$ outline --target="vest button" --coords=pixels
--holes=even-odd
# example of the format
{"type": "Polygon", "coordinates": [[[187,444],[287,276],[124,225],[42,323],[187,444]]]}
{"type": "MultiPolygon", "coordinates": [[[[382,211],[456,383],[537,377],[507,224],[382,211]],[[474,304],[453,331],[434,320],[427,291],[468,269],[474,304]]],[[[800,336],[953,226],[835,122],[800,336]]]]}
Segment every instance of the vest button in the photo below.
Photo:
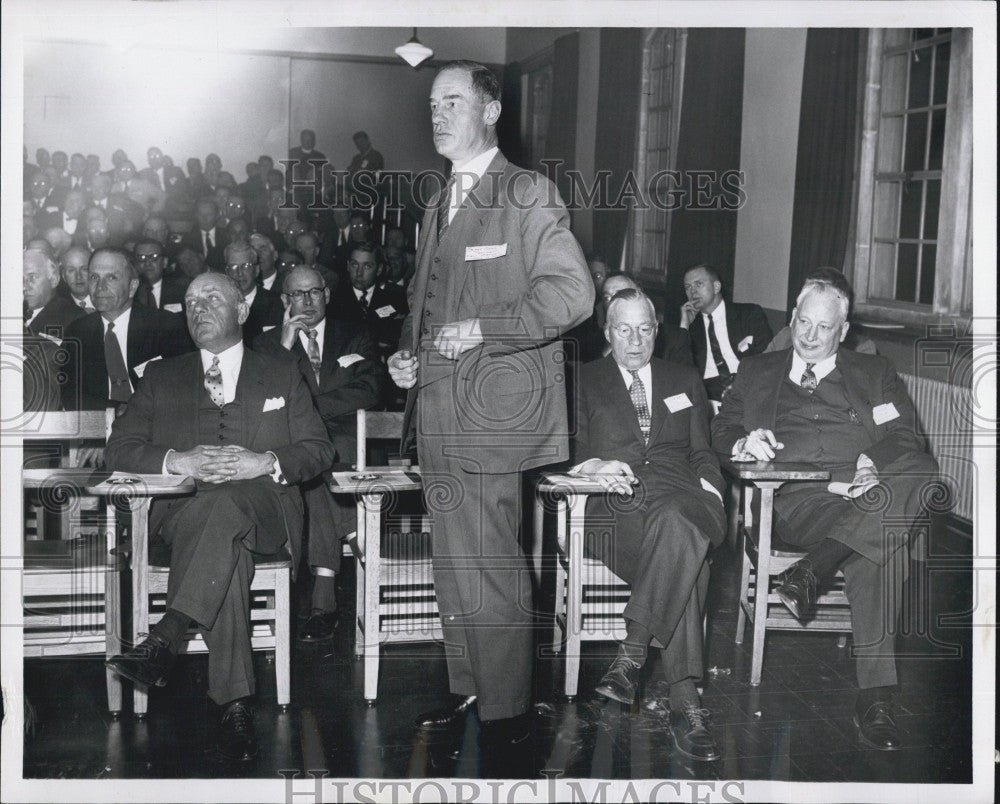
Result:
{"type": "Polygon", "coordinates": [[[437,264],[438,264],[442,261],[441,260],[439,257],[435,257],[434,259],[434,263],[437,264]]]}
{"type": "Polygon", "coordinates": [[[434,298],[435,294],[433,292],[429,291],[428,291],[425,297],[429,299],[434,298]]]}
{"type": "Polygon", "coordinates": [[[437,278],[436,274],[432,273],[429,278],[431,280],[436,280],[437,278]]]}

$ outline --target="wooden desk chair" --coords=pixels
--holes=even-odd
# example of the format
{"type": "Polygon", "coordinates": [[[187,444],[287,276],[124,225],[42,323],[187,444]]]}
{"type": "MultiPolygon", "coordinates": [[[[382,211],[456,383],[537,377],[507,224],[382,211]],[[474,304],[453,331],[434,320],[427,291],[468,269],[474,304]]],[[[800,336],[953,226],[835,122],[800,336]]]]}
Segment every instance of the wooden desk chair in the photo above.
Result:
{"type": "MultiPolygon", "coordinates": [[[[838,572],[833,586],[818,597],[814,615],[805,622],[800,621],[787,610],[773,590],[775,577],[803,557],[805,552],[774,547],[773,538],[773,502],[775,491],[786,482],[819,481],[830,480],[829,472],[809,464],[760,461],[751,463],[723,463],[724,471],[742,484],[743,507],[740,534],[743,545],[738,617],[734,642],[741,645],[747,619],[753,621],[753,635],[750,685],[757,686],[761,681],[766,629],[851,632],[850,608],[843,588],[843,574],[838,572]],[[755,518],[752,511],[753,488],[760,490],[759,516],[755,518]]],[[[845,635],[837,643],[842,647],[847,644],[845,635]]]]}
{"type": "MultiPolygon", "coordinates": [[[[133,643],[138,642],[165,613],[169,568],[150,563],[148,543],[148,515],[150,503],[155,496],[193,492],[195,486],[192,479],[169,475],[136,475],[141,481],[122,497],[129,504],[132,518],[132,587],[133,643]]],[[[290,604],[291,556],[284,549],[279,556],[259,560],[255,557],[255,573],[251,586],[251,646],[254,651],[267,650],[269,661],[273,657],[276,669],[277,702],[281,711],[287,711],[291,695],[291,608],[290,604]]],[[[146,715],[148,704],[148,691],[143,685],[134,685],[134,714],[141,719],[146,715]]],[[[207,652],[207,648],[197,629],[191,628],[181,652],[207,652]]]]}
{"type": "MultiPolygon", "coordinates": [[[[21,473],[24,494],[38,497],[38,503],[28,503],[29,518],[38,526],[32,539],[25,539],[23,560],[17,565],[22,587],[23,613],[23,648],[25,657],[71,656],[103,653],[107,658],[121,651],[120,568],[117,558],[108,552],[116,546],[114,509],[109,502],[102,509],[99,498],[88,496],[86,485],[95,475],[94,469],[52,468],[27,468],[21,473]],[[46,538],[40,527],[45,509],[60,511],[60,538],[46,538]],[[85,508],[102,510],[104,518],[82,524],[81,511],[85,508]]],[[[114,411],[37,412],[13,435],[27,442],[56,441],[66,444],[72,454],[83,440],[104,443],[114,411]]],[[[108,670],[106,676],[109,712],[117,719],[122,707],[122,689],[117,675],[108,670]]]]}
{"type": "MultiPolygon", "coordinates": [[[[571,700],[577,693],[582,641],[621,641],[625,635],[625,623],[622,615],[631,593],[630,587],[600,561],[584,556],[585,523],[584,518],[587,498],[592,494],[606,494],[605,488],[595,481],[584,477],[544,472],[537,487],[536,508],[536,528],[539,518],[537,513],[545,500],[554,502],[556,513],[556,551],[555,618],[553,634],[553,650],[557,652],[565,646],[564,694],[571,700]]],[[[540,533],[536,531],[536,540],[541,541],[540,533]]]]}
{"type": "Polygon", "coordinates": [[[391,504],[403,492],[420,491],[421,483],[419,467],[393,466],[368,466],[367,458],[368,441],[391,440],[399,443],[403,413],[359,410],[357,416],[357,467],[355,471],[334,473],[330,490],[336,494],[351,494],[357,501],[357,530],[354,538],[349,541],[357,560],[357,595],[355,655],[364,660],[364,697],[370,705],[377,699],[378,673],[381,645],[392,642],[439,641],[443,638],[433,584],[430,525],[425,515],[396,515],[391,504]]]}

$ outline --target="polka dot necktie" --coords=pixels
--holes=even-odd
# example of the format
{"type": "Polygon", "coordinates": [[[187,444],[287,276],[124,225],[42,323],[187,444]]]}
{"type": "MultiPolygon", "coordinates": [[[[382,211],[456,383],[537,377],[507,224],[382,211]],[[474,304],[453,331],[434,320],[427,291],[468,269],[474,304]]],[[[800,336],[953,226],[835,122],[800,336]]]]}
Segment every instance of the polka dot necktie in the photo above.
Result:
{"type": "Polygon", "coordinates": [[[647,405],[644,384],[640,378],[637,370],[629,370],[633,380],[629,389],[632,402],[636,412],[644,441],[644,444],[648,444],[651,422],[650,412],[647,405]]]}
{"type": "Polygon", "coordinates": [[[213,403],[220,408],[224,405],[224,398],[221,371],[219,364],[219,359],[217,355],[213,357],[212,365],[206,370],[205,375],[204,383],[213,403]]]}

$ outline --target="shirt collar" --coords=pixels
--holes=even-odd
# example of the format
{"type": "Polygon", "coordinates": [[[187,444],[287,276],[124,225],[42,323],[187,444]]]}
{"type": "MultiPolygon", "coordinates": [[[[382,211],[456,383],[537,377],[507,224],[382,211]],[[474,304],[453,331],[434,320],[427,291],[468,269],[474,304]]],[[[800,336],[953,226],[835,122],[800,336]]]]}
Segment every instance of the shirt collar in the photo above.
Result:
{"type": "MultiPolygon", "coordinates": [[[[643,383],[646,389],[651,389],[651,365],[647,362],[643,367],[637,370],[639,378],[643,383]]],[[[631,372],[616,362],[616,364],[626,385],[626,388],[630,388],[633,380],[631,372]]]]}
{"type": "Polygon", "coordinates": [[[476,180],[480,179],[499,150],[498,146],[495,146],[470,159],[463,163],[455,163],[453,166],[453,174],[461,173],[474,175],[476,180]]]}
{"type": "Polygon", "coordinates": [[[725,303],[724,299],[720,299],[719,303],[710,315],[703,314],[704,318],[710,317],[715,321],[725,321],[725,303]]]}
{"type": "Polygon", "coordinates": [[[219,358],[219,363],[220,369],[224,374],[232,371],[234,367],[241,365],[244,350],[244,346],[241,339],[234,344],[216,355],[208,350],[204,349],[199,349],[200,353],[203,370],[207,371],[216,356],[219,358]]]}
{"type": "MultiPolygon", "coordinates": [[[[131,308],[131,303],[124,311],[120,313],[118,317],[113,320],[116,332],[127,331],[130,320],[131,308]]],[[[108,320],[102,315],[102,319],[104,322],[104,330],[107,331],[108,320]]]]}
{"type": "MultiPolygon", "coordinates": [[[[837,352],[834,353],[821,361],[817,362],[813,365],[813,371],[818,381],[823,379],[833,371],[836,366],[837,352]]],[[[806,368],[807,362],[797,354],[793,349],[793,355],[791,368],[788,377],[795,383],[799,383],[802,375],[806,368]]]]}
{"type": "Polygon", "coordinates": [[[252,305],[257,293],[257,288],[258,287],[254,286],[249,293],[246,294],[244,298],[248,306],[252,305]]]}

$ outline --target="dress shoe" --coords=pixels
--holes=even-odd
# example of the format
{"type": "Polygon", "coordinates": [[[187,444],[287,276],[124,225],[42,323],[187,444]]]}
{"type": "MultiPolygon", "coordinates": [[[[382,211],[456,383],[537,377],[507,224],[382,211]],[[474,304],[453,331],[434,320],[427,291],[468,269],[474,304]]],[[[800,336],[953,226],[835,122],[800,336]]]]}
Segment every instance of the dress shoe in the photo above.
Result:
{"type": "Polygon", "coordinates": [[[254,758],[259,750],[255,734],[253,706],[248,698],[240,698],[226,704],[222,714],[218,736],[218,751],[223,758],[238,761],[247,761],[254,758]]]}
{"type": "Polygon", "coordinates": [[[635,697],[638,678],[642,667],[642,661],[619,648],[619,652],[601,681],[596,688],[596,692],[609,698],[631,705],[635,697]]]}
{"type": "Polygon", "coordinates": [[[871,748],[884,751],[892,751],[899,750],[901,746],[901,740],[899,730],[894,718],[891,702],[885,700],[876,700],[862,713],[855,709],[854,722],[859,729],[859,739],[861,743],[871,748]]]}
{"type": "Polygon", "coordinates": [[[338,612],[313,609],[310,615],[302,627],[299,634],[300,641],[313,642],[325,640],[332,638],[339,621],[338,612]]]}
{"type": "Polygon", "coordinates": [[[671,711],[670,718],[670,727],[678,752],[690,758],[702,761],[712,761],[720,758],[721,754],[713,736],[707,726],[708,710],[692,704],[684,707],[681,713],[671,711]]]}
{"type": "Polygon", "coordinates": [[[430,711],[419,715],[415,721],[415,726],[420,729],[431,730],[446,730],[454,727],[463,721],[467,713],[476,700],[476,696],[452,696],[457,700],[452,705],[430,711]]]}
{"type": "Polygon", "coordinates": [[[808,560],[803,559],[790,567],[778,577],[780,584],[776,592],[782,602],[797,619],[802,620],[807,618],[816,600],[816,593],[817,579],[808,560]]]}
{"type": "Polygon", "coordinates": [[[134,682],[148,686],[165,686],[167,676],[174,660],[175,656],[170,650],[166,641],[156,634],[151,634],[147,639],[135,646],[124,654],[115,656],[105,662],[107,666],[120,675],[134,682]]]}

